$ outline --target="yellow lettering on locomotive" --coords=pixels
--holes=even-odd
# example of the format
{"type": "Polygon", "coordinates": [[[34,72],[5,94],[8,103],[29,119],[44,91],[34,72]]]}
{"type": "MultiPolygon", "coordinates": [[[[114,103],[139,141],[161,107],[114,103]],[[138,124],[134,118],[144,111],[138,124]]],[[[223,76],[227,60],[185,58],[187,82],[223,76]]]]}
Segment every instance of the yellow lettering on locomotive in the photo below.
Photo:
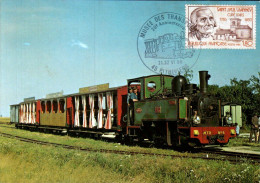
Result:
{"type": "Polygon", "coordinates": [[[211,131],[205,131],[204,130],[203,135],[211,135],[211,131]]]}
{"type": "Polygon", "coordinates": [[[223,131],[218,131],[219,136],[220,135],[224,135],[226,133],[223,131]]]}

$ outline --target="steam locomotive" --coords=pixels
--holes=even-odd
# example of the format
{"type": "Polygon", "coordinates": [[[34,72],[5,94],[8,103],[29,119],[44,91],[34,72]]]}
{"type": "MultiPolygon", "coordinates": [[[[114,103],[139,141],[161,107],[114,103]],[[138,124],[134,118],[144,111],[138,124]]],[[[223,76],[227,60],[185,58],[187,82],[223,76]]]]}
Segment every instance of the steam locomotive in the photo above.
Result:
{"type": "Polygon", "coordinates": [[[209,75],[207,71],[200,71],[200,89],[194,84],[188,84],[186,78],[180,75],[176,76],[164,75],[153,75],[131,79],[127,80],[127,85],[113,88],[109,88],[108,84],[89,87],[81,88],[77,94],[54,96],[36,100],[33,98],[29,98],[18,104],[10,106],[11,112],[11,122],[15,123],[17,128],[32,128],[38,130],[46,130],[64,133],[74,133],[89,136],[93,136],[97,137],[112,134],[117,138],[123,142],[142,141],[149,141],[158,144],[164,144],[169,146],[188,145],[192,146],[213,145],[217,144],[222,145],[228,143],[229,139],[236,136],[235,127],[231,126],[223,126],[221,123],[221,100],[207,92],[209,75]],[[138,90],[138,101],[132,102],[130,106],[127,102],[130,87],[136,87],[138,90]]]}

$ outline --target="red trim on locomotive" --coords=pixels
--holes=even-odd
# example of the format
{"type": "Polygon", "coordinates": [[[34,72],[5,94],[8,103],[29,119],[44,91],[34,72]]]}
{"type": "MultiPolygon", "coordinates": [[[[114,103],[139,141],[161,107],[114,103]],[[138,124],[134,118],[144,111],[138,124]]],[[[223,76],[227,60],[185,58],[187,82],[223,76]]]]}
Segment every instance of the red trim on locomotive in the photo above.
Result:
{"type": "Polygon", "coordinates": [[[236,135],[236,134],[231,135],[231,132],[232,128],[235,132],[235,127],[190,127],[190,138],[193,139],[197,139],[199,140],[201,144],[212,144],[211,139],[220,144],[223,144],[228,143],[229,139],[237,136],[236,135]],[[198,132],[198,134],[197,135],[193,133],[196,129],[198,132]]]}

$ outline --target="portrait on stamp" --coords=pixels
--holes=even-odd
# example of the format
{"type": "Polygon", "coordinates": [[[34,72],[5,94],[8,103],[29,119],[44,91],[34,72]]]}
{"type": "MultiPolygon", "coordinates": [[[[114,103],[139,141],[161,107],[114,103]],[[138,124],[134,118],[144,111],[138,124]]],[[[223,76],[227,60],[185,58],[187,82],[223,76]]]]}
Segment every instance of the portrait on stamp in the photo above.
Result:
{"type": "Polygon", "coordinates": [[[190,16],[190,22],[189,35],[189,39],[190,41],[195,40],[201,40],[205,39],[209,40],[213,40],[213,35],[214,29],[216,26],[216,22],[213,14],[209,7],[199,7],[192,11],[191,15],[190,16]]]}

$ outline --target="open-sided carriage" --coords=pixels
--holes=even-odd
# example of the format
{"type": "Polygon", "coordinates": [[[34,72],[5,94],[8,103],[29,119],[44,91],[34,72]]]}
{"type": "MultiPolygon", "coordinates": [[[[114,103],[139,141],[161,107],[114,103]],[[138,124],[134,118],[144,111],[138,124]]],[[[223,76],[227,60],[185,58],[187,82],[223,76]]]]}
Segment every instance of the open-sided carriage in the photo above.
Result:
{"type": "Polygon", "coordinates": [[[16,127],[30,127],[61,131],[66,131],[78,133],[93,133],[102,134],[106,131],[120,132],[126,125],[127,103],[126,105],[127,91],[127,86],[111,88],[106,87],[105,89],[100,85],[93,87],[80,89],[80,92],[75,94],[52,97],[36,100],[25,101],[17,105],[11,105],[11,112],[15,106],[19,112],[19,120],[16,127]]]}

